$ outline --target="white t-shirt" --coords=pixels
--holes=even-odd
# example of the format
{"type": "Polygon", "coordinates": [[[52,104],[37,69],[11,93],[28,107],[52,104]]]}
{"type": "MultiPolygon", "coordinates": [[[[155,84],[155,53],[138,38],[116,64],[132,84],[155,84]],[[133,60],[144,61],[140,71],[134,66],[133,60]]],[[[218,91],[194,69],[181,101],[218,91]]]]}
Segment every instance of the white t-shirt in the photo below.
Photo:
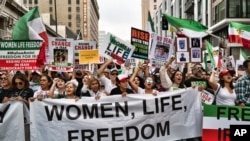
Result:
{"type": "Polygon", "coordinates": [[[103,75],[99,78],[99,79],[104,86],[106,91],[109,93],[110,93],[112,89],[118,87],[114,84],[112,84],[111,80],[106,77],[103,75]]]}
{"type": "MultiPolygon", "coordinates": [[[[138,87],[138,94],[146,94],[145,91],[146,90],[140,87],[138,87]]],[[[158,95],[160,93],[156,90],[154,90],[152,91],[158,95]]]]}
{"type": "Polygon", "coordinates": [[[216,91],[215,90],[215,95],[217,92],[216,99],[216,105],[226,105],[233,106],[235,105],[236,95],[235,91],[233,88],[233,93],[230,93],[226,87],[223,88],[219,85],[221,84],[218,84],[218,87],[216,91]],[[218,89],[219,91],[217,94],[218,89]]]}

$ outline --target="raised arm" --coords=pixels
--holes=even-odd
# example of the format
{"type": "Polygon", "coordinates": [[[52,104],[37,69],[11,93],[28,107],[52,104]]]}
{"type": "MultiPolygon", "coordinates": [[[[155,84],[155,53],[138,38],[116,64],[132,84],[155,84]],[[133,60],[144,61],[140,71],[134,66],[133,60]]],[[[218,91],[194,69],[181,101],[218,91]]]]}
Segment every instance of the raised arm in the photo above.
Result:
{"type": "Polygon", "coordinates": [[[209,80],[209,84],[212,88],[213,90],[217,90],[218,86],[218,85],[215,79],[215,73],[213,70],[212,73],[210,76],[209,80]]]}
{"type": "Polygon", "coordinates": [[[111,59],[109,59],[102,65],[101,66],[97,71],[98,76],[100,77],[105,74],[103,74],[103,73],[105,69],[109,64],[113,62],[113,61],[112,57],[111,59]]]}
{"type": "Polygon", "coordinates": [[[139,70],[139,68],[135,68],[133,73],[129,80],[131,87],[137,94],[138,92],[138,88],[139,86],[134,83],[134,80],[139,70]]]}

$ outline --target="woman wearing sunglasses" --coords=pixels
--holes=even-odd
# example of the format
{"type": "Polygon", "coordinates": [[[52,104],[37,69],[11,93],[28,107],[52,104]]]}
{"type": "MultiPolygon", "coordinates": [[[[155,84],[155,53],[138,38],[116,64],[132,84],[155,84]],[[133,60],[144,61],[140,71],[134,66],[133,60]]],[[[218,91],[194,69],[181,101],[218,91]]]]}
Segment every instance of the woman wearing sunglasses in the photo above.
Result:
{"type": "Polygon", "coordinates": [[[146,78],[144,83],[145,89],[142,88],[137,85],[134,80],[139,70],[140,69],[136,68],[134,73],[133,74],[130,78],[129,81],[132,88],[136,93],[141,94],[151,94],[155,96],[158,94],[158,91],[154,89],[153,90],[154,82],[152,77],[148,77],[146,78]]]}
{"type": "Polygon", "coordinates": [[[22,73],[16,73],[13,78],[12,80],[13,88],[14,91],[11,96],[10,100],[17,100],[22,101],[27,105],[29,104],[28,101],[29,98],[32,97],[33,97],[34,93],[32,89],[30,88],[28,87],[30,87],[29,82],[26,75],[22,73]]]}
{"type": "Polygon", "coordinates": [[[1,86],[0,99],[0,103],[4,103],[8,101],[8,99],[11,95],[13,92],[11,80],[13,78],[7,73],[5,73],[1,75],[0,80],[1,86]]]}

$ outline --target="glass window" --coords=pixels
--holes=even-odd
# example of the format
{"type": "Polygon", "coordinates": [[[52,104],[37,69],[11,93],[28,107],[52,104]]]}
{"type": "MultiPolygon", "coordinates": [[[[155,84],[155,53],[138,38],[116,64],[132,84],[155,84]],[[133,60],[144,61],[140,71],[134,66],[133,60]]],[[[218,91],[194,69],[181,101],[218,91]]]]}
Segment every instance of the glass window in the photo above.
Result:
{"type": "Polygon", "coordinates": [[[32,4],[32,0],[29,0],[29,4],[32,4]]]}
{"type": "Polygon", "coordinates": [[[68,4],[71,4],[71,0],[68,0],[68,4]]]}
{"type": "Polygon", "coordinates": [[[76,12],[80,12],[80,7],[76,7],[76,12]]]}
{"type": "Polygon", "coordinates": [[[71,12],[71,7],[68,7],[68,12],[71,12]]]}
{"type": "Polygon", "coordinates": [[[229,15],[229,18],[235,18],[240,17],[240,0],[230,0],[228,1],[229,3],[229,13],[228,11],[229,15]]]}
{"type": "Polygon", "coordinates": [[[34,3],[37,4],[38,4],[38,0],[34,0],[34,3]]]}
{"type": "Polygon", "coordinates": [[[250,18],[250,1],[248,0],[242,0],[242,17],[245,18],[250,18]]]}
{"type": "Polygon", "coordinates": [[[27,4],[27,0],[24,0],[23,3],[26,4],[27,4]]]}
{"type": "Polygon", "coordinates": [[[76,4],[80,4],[80,1],[78,0],[76,0],[76,4]]]}
{"type": "Polygon", "coordinates": [[[155,4],[157,1],[158,0],[154,0],[155,4]]]}
{"type": "Polygon", "coordinates": [[[53,12],[53,8],[51,7],[49,7],[49,11],[52,12],[53,12]]]}
{"type": "Polygon", "coordinates": [[[49,4],[52,4],[52,0],[49,0],[49,4]]]}
{"type": "Polygon", "coordinates": [[[68,19],[71,19],[71,15],[68,15],[68,19]]]}
{"type": "Polygon", "coordinates": [[[71,22],[68,22],[68,26],[71,27],[71,22]]]}
{"type": "Polygon", "coordinates": [[[157,5],[154,5],[154,10],[158,9],[157,8],[157,5]]]}

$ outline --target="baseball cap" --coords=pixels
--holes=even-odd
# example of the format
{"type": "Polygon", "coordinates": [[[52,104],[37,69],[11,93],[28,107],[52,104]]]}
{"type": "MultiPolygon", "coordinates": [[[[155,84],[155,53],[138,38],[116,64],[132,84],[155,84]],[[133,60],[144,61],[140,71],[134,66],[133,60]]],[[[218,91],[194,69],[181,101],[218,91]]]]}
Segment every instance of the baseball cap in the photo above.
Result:
{"type": "Polygon", "coordinates": [[[128,78],[128,76],[124,74],[120,74],[119,76],[118,74],[118,78],[120,82],[125,82],[128,78]]]}
{"type": "Polygon", "coordinates": [[[42,73],[40,71],[36,70],[32,70],[32,74],[36,74],[41,75],[42,73]]]}
{"type": "Polygon", "coordinates": [[[118,72],[117,68],[112,68],[110,71],[111,74],[113,71],[117,71],[118,72]]]}
{"type": "Polygon", "coordinates": [[[219,78],[221,78],[225,75],[229,73],[233,76],[235,73],[235,71],[233,70],[222,70],[219,74],[219,78]]]}

